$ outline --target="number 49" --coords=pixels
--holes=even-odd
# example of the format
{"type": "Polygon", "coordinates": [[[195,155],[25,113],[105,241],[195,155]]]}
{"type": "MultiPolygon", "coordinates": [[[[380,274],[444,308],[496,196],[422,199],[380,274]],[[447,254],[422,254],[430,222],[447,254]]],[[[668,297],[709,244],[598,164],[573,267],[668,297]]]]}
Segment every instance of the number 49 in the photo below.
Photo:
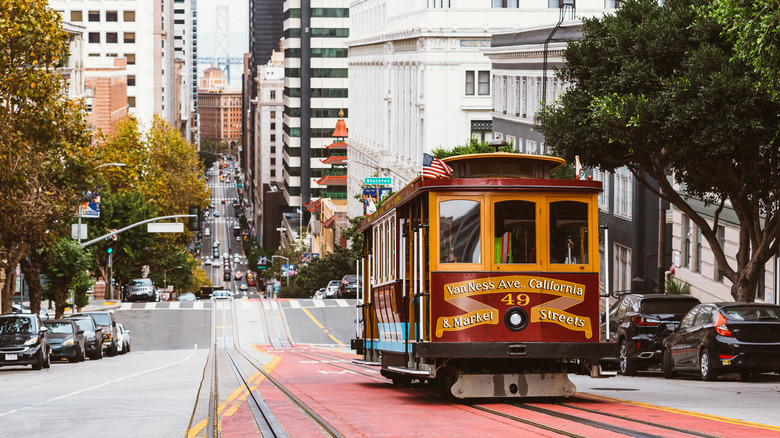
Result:
{"type": "Polygon", "coordinates": [[[507,294],[500,300],[508,306],[512,306],[517,305],[522,307],[528,305],[530,301],[529,295],[523,294],[514,295],[512,294],[507,294]]]}

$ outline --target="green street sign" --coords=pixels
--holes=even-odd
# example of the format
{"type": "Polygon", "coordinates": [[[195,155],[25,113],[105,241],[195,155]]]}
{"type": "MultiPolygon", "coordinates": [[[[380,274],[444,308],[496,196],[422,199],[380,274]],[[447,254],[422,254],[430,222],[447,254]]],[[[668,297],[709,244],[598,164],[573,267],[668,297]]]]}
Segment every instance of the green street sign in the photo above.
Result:
{"type": "Polygon", "coordinates": [[[388,185],[392,184],[392,178],[390,177],[367,177],[369,178],[364,178],[364,184],[369,185],[388,185]]]}

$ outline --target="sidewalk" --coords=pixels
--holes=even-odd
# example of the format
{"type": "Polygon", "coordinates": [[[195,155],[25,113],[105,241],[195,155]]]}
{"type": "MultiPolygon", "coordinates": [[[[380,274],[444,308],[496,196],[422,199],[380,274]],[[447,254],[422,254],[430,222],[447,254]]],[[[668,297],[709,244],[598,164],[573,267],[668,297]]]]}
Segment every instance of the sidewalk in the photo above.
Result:
{"type": "MultiPolygon", "coordinates": [[[[80,309],[81,312],[104,311],[116,309],[122,305],[122,302],[118,300],[94,300],[89,295],[90,301],[88,305],[80,309]]],[[[46,311],[47,316],[48,314],[48,319],[53,319],[55,315],[55,308],[48,309],[48,300],[44,300],[41,304],[41,309],[46,311]]],[[[69,316],[73,313],[78,313],[79,311],[73,312],[69,309],[66,308],[64,316],[69,316]]],[[[22,302],[23,305],[29,308],[30,302],[22,302]]],[[[43,313],[40,318],[44,319],[43,313]]]]}

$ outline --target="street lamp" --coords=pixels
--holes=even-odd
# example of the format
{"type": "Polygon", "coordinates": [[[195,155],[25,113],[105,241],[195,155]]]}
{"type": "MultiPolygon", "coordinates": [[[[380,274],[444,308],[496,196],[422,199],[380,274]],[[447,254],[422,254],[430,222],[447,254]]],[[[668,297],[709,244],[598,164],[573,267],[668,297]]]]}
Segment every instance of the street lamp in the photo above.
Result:
{"type": "Polygon", "coordinates": [[[285,260],[288,266],[286,275],[287,281],[286,280],[287,286],[288,288],[289,286],[289,260],[288,258],[283,256],[273,255],[272,258],[279,258],[285,260]]]}

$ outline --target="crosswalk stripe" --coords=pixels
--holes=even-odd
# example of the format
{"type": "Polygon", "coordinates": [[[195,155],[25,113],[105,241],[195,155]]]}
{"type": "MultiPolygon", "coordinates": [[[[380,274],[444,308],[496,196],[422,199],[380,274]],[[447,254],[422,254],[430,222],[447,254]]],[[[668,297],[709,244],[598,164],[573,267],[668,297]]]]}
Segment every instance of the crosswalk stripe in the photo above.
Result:
{"type": "Polygon", "coordinates": [[[155,309],[156,306],[156,302],[147,302],[145,306],[145,310],[150,310],[155,309]]]}
{"type": "Polygon", "coordinates": [[[290,307],[296,309],[298,309],[302,307],[299,301],[295,300],[294,301],[290,301],[290,307]]]}
{"type": "Polygon", "coordinates": [[[335,301],[338,305],[340,307],[351,307],[349,303],[346,300],[342,299],[336,299],[335,301]]]}
{"type": "Polygon", "coordinates": [[[326,307],[326,306],[323,300],[313,300],[313,303],[315,307],[326,307]]]}

